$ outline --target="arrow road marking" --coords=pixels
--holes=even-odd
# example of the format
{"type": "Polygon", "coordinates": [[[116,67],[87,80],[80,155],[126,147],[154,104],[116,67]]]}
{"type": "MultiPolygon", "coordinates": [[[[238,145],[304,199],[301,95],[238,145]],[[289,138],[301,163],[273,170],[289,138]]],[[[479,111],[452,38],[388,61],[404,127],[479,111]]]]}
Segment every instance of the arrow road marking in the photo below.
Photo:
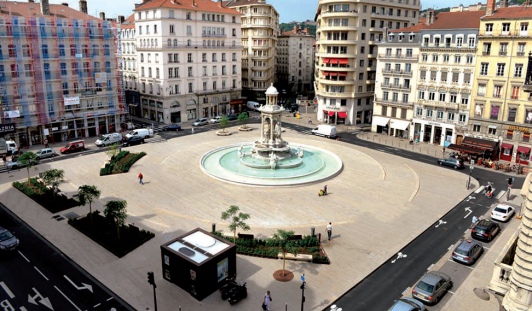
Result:
{"type": "Polygon", "coordinates": [[[468,212],[464,217],[465,218],[467,218],[472,212],[472,211],[468,206],[467,208],[466,206],[465,211],[468,212]]]}
{"type": "Polygon", "coordinates": [[[468,199],[464,200],[467,202],[471,201],[469,200],[474,200],[475,198],[476,197],[468,196],[468,199]]]}
{"type": "Polygon", "coordinates": [[[28,302],[29,302],[35,305],[38,305],[39,302],[51,310],[54,310],[49,299],[47,297],[43,297],[35,288],[32,288],[33,290],[36,294],[33,296],[32,297],[29,293],[28,296],[28,302]]]}
{"type": "Polygon", "coordinates": [[[400,252],[397,254],[397,258],[391,261],[391,263],[395,263],[398,259],[407,257],[407,254],[404,254],[400,252]]]}
{"type": "Polygon", "coordinates": [[[438,224],[434,227],[438,228],[440,225],[445,224],[448,222],[442,220],[439,220],[438,224]]]}
{"type": "Polygon", "coordinates": [[[64,276],[65,280],[66,279],[78,290],[88,289],[92,294],[93,292],[93,290],[91,285],[84,283],[80,283],[84,286],[78,286],[71,280],[65,275],[64,276]]]}

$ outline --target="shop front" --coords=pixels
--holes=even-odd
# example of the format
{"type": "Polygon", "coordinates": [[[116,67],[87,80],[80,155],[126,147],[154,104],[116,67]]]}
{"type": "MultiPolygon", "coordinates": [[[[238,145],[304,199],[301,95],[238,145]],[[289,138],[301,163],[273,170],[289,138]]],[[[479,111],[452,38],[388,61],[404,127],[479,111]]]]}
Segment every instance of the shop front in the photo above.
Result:
{"type": "Polygon", "coordinates": [[[456,133],[454,124],[450,124],[430,121],[430,120],[417,119],[413,119],[414,136],[410,138],[416,141],[420,141],[432,144],[443,146],[447,146],[451,144],[456,144],[456,133]]]}
{"type": "Polygon", "coordinates": [[[390,121],[390,118],[383,117],[379,116],[373,116],[372,123],[372,131],[377,133],[381,133],[388,134],[388,125],[390,121]]]}
{"type": "Polygon", "coordinates": [[[509,163],[512,159],[514,146],[515,145],[507,143],[503,143],[501,144],[500,153],[500,160],[507,161],[509,161],[509,163]]]}
{"type": "Polygon", "coordinates": [[[391,131],[390,135],[395,137],[408,138],[409,134],[409,131],[410,121],[403,120],[391,119],[390,121],[390,125],[391,131]]]}
{"type": "Polygon", "coordinates": [[[448,148],[469,155],[475,160],[478,158],[495,160],[499,160],[499,145],[498,141],[492,140],[488,140],[466,136],[462,141],[460,145],[450,144],[448,148]]]}
{"type": "Polygon", "coordinates": [[[530,160],[530,156],[531,148],[526,146],[518,146],[517,150],[515,151],[517,152],[516,159],[516,163],[522,165],[528,165],[528,164],[530,160]]]}

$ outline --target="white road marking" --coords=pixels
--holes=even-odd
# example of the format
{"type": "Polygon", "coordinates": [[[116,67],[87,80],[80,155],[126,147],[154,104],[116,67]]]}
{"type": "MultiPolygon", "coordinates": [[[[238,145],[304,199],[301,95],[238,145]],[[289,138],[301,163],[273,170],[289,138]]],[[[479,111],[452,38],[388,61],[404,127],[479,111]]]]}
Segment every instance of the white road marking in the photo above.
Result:
{"type": "Polygon", "coordinates": [[[407,287],[401,294],[404,296],[410,292],[411,291],[411,287],[407,287]]]}
{"type": "Polygon", "coordinates": [[[23,252],[18,251],[19,254],[29,263],[30,262],[28,258],[21,253],[23,252]]]}
{"type": "Polygon", "coordinates": [[[472,212],[472,211],[468,206],[467,208],[466,206],[465,211],[468,212],[464,217],[465,218],[467,218],[472,212]]]}
{"type": "Polygon", "coordinates": [[[434,264],[431,264],[427,269],[427,270],[431,270],[434,266],[434,264]]]}
{"type": "Polygon", "coordinates": [[[15,296],[12,292],[7,286],[4,282],[0,282],[0,286],[2,287],[9,297],[11,299],[13,299],[15,296]]]}
{"type": "Polygon", "coordinates": [[[483,191],[485,187],[486,186],[482,186],[478,188],[474,193],[478,194],[479,193],[483,191]]]}
{"type": "Polygon", "coordinates": [[[46,281],[50,281],[49,280],[38,268],[34,266],[34,269],[41,274],[46,281]]]}
{"type": "Polygon", "coordinates": [[[54,286],[55,289],[66,299],[79,311],[81,311],[81,309],[74,304],[62,291],[57,288],[57,286],[54,286]]]}
{"type": "Polygon", "coordinates": [[[454,244],[451,244],[448,249],[449,250],[451,250],[454,246],[454,244]]]}

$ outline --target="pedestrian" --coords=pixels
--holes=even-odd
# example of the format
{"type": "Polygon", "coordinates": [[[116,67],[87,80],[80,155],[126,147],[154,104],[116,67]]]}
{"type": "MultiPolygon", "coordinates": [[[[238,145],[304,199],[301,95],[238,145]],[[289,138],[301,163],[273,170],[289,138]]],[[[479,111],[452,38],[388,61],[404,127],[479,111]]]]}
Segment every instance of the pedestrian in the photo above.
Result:
{"type": "Polygon", "coordinates": [[[328,239],[329,241],[331,240],[332,232],[332,224],[330,221],[326,227],[327,235],[328,235],[328,239]]]}
{"type": "Polygon", "coordinates": [[[138,174],[139,184],[141,184],[143,185],[143,175],[141,172],[138,174]]]}
{"type": "Polygon", "coordinates": [[[308,119],[308,124],[312,124],[312,120],[310,116],[308,119]]]}
{"type": "Polygon", "coordinates": [[[192,127],[191,132],[193,135],[194,133],[194,127],[192,127]]]}
{"type": "Polygon", "coordinates": [[[263,310],[270,310],[270,303],[272,300],[272,298],[269,290],[268,289],[264,297],[263,306],[263,310]]]}
{"type": "Polygon", "coordinates": [[[477,217],[477,216],[474,215],[472,218],[472,224],[475,225],[479,220],[477,217]]]}

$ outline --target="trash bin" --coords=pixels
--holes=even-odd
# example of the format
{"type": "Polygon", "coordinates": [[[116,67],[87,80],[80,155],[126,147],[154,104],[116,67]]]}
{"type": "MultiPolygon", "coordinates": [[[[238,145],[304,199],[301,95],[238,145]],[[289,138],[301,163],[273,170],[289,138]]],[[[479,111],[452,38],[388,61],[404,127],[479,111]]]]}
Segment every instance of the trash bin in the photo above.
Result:
{"type": "Polygon", "coordinates": [[[294,117],[296,117],[296,113],[294,111],[293,116],[294,117]]]}
{"type": "Polygon", "coordinates": [[[311,227],[310,230],[311,228],[311,236],[314,237],[315,235],[315,227],[311,227]]]}

